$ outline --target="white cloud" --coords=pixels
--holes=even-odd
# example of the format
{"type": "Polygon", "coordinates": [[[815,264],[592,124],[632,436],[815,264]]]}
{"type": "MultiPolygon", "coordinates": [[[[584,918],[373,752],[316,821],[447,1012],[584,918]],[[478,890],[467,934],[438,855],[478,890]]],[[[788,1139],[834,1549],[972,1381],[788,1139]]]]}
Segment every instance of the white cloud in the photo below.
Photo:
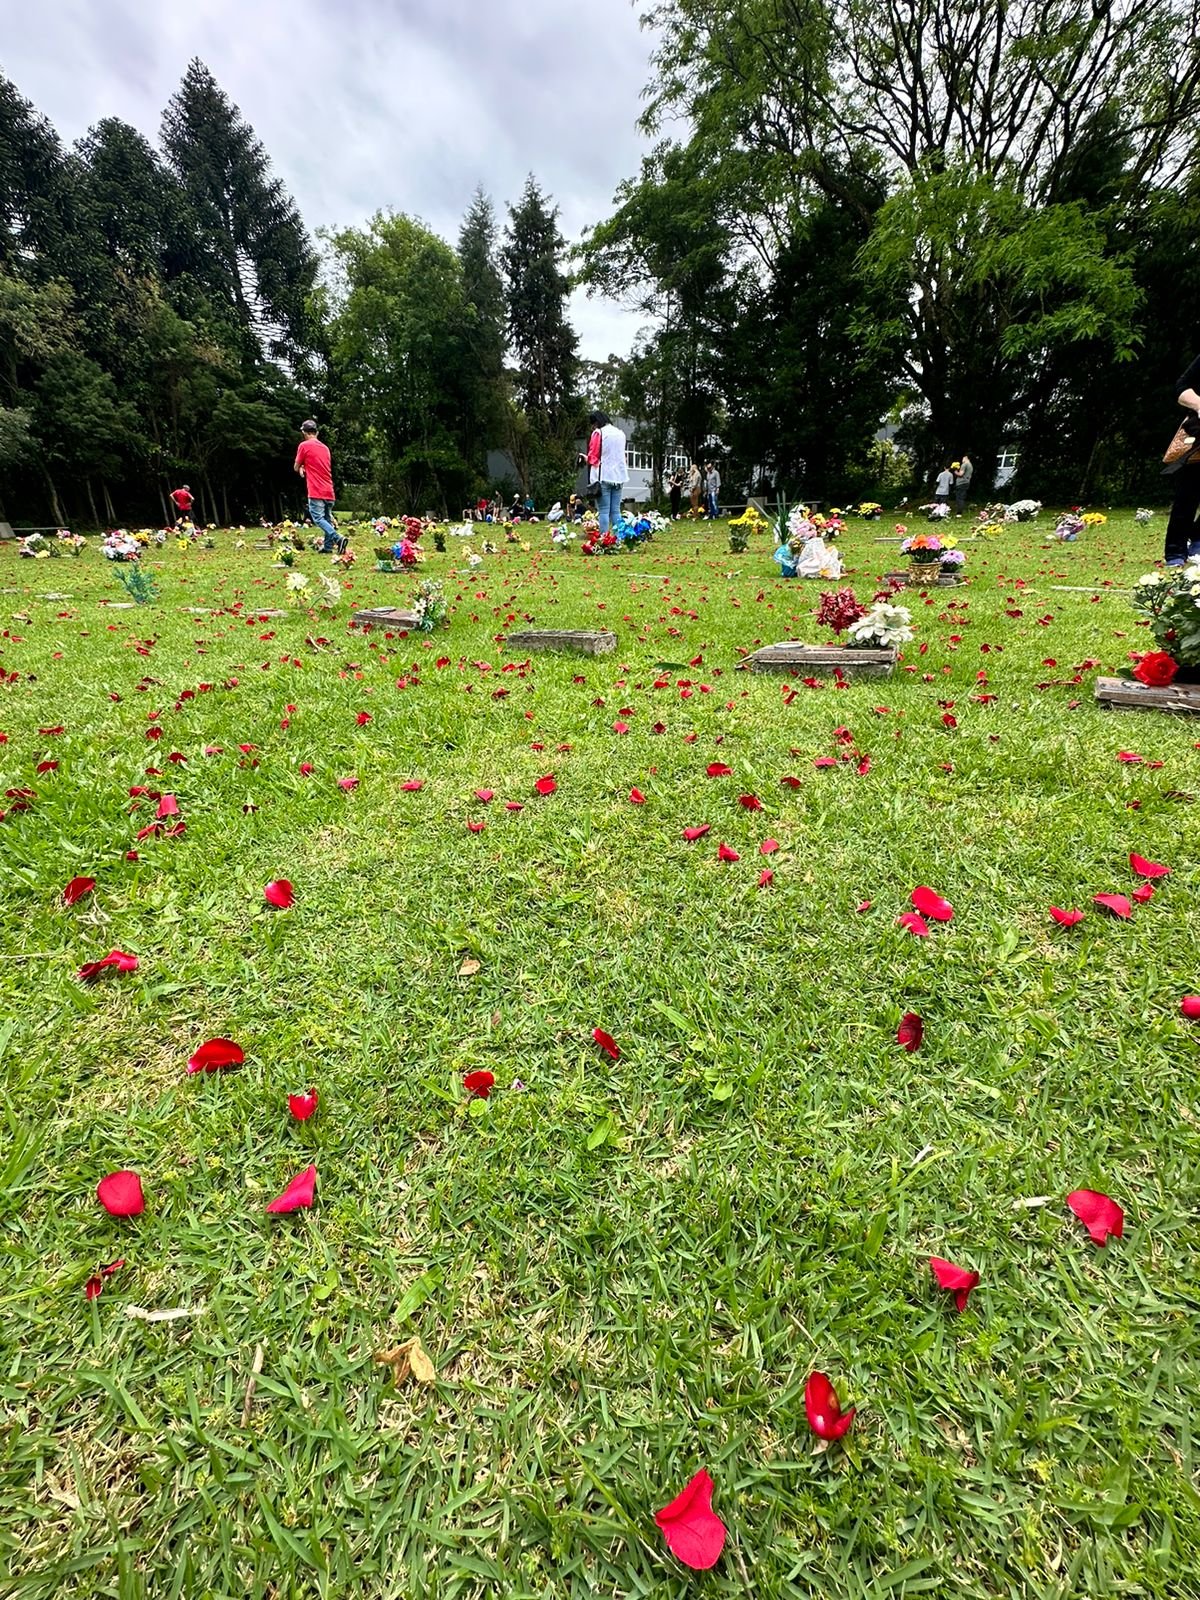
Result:
{"type": "MultiPolygon", "coordinates": [[[[139,0],[42,0],[37,27],[6,27],[3,70],[70,142],[103,116],[119,116],[156,140],[162,111],[192,55],[199,55],[257,132],[311,229],[357,224],[380,208],[411,212],[452,241],[476,184],[482,182],[501,210],[517,197],[530,170],[562,209],[561,224],[569,241],[608,213],[617,183],[636,173],[646,145],[635,126],[649,65],[649,41],[626,0],[510,0],[490,7],[481,0],[192,0],[189,5],[139,0]]],[[[585,357],[596,359],[628,349],[639,322],[618,304],[575,296],[571,307],[585,357]]],[[[0,0],[0,13],[17,10],[18,0],[0,0]]]]}

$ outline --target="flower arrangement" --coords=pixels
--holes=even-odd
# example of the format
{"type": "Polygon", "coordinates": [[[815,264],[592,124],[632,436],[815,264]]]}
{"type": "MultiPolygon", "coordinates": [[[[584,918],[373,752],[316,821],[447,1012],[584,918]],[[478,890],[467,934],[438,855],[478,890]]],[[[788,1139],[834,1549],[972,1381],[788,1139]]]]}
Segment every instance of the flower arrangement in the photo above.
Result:
{"type": "Polygon", "coordinates": [[[900,547],[901,554],[907,555],[914,564],[933,564],[940,561],[943,549],[949,547],[937,535],[921,533],[904,539],[900,547]]]}
{"type": "Polygon", "coordinates": [[[750,527],[742,523],[730,522],[728,536],[728,548],[730,553],[737,554],[743,553],[747,550],[751,531],[750,527]]]}
{"type": "Polygon", "coordinates": [[[842,588],[835,591],[821,592],[816,618],[818,624],[829,629],[839,636],[854,624],[867,615],[867,608],[860,604],[851,588],[842,588]]]}
{"type": "Polygon", "coordinates": [[[956,572],[965,565],[966,557],[965,552],[956,548],[944,548],[940,557],[940,567],[945,571],[956,572]]]}
{"type": "Polygon", "coordinates": [[[392,558],[404,567],[415,567],[421,558],[421,553],[416,545],[405,536],[391,546],[392,558]]]}
{"type": "Polygon", "coordinates": [[[125,530],[120,529],[111,531],[105,535],[101,549],[106,559],[116,562],[136,561],[140,558],[141,546],[137,539],[125,530]]]}
{"type": "Polygon", "coordinates": [[[51,554],[51,547],[48,540],[40,532],[29,535],[22,539],[19,549],[19,554],[24,557],[32,557],[36,559],[48,558],[51,554]]]}
{"type": "Polygon", "coordinates": [[[307,575],[299,571],[291,571],[288,575],[285,586],[285,596],[289,604],[296,606],[303,604],[306,598],[306,592],[311,584],[307,575]]]}
{"type": "MultiPolygon", "coordinates": [[[[745,529],[748,535],[761,531],[769,525],[767,519],[754,507],[749,505],[740,517],[730,519],[728,526],[732,528],[745,529]]],[[[663,521],[665,526],[665,517],[663,521]]]]}
{"type": "MultiPolygon", "coordinates": [[[[1177,671],[1182,668],[1192,671],[1200,667],[1200,559],[1192,558],[1186,565],[1146,574],[1134,586],[1132,598],[1134,610],[1149,620],[1151,632],[1159,649],[1151,654],[1168,656],[1177,671]]],[[[1145,656],[1138,668],[1159,672],[1157,687],[1170,682],[1175,673],[1165,678],[1161,676],[1166,664],[1154,663],[1150,669],[1144,669],[1145,656]]],[[[1135,668],[1133,675],[1143,682],[1150,681],[1135,668]]]]}
{"type": "Polygon", "coordinates": [[[1005,526],[1002,521],[983,521],[977,525],[975,537],[979,539],[988,540],[996,537],[1004,532],[1005,526]]]}
{"type": "Polygon", "coordinates": [[[355,553],[351,548],[347,547],[333,558],[332,564],[347,570],[354,564],[356,558],[355,553]]]}
{"type": "Polygon", "coordinates": [[[1038,515],[1042,508],[1042,502],[1030,499],[1021,499],[1007,506],[1008,520],[1015,520],[1019,522],[1024,522],[1032,520],[1038,515]]]}
{"type": "Polygon", "coordinates": [[[413,609],[419,619],[417,626],[422,632],[429,632],[444,624],[448,618],[448,608],[443,585],[438,579],[423,579],[420,583],[413,601],[413,609]]]}
{"type": "Polygon", "coordinates": [[[342,587],[339,579],[330,573],[320,572],[316,575],[322,592],[318,598],[317,603],[320,608],[327,611],[334,611],[342,598],[342,587]]]}
{"type": "Polygon", "coordinates": [[[446,550],[446,531],[440,528],[436,528],[433,533],[433,540],[435,552],[443,554],[446,550]]]}
{"type": "Polygon", "coordinates": [[[1063,542],[1075,542],[1086,525],[1086,519],[1072,512],[1068,512],[1059,517],[1051,539],[1063,542]]]}
{"type": "Polygon", "coordinates": [[[86,546],[86,539],[81,535],[75,534],[66,529],[57,529],[56,534],[56,544],[72,556],[78,557],[86,546]]]}
{"type": "Polygon", "coordinates": [[[858,514],[868,520],[876,520],[882,510],[882,506],[878,503],[874,502],[864,501],[857,508],[858,514]]]}
{"type": "Polygon", "coordinates": [[[632,522],[624,518],[617,523],[614,531],[618,543],[624,546],[634,547],[650,540],[653,533],[652,527],[647,517],[640,516],[632,522]]]}
{"type": "Polygon", "coordinates": [[[815,536],[818,531],[817,525],[810,515],[808,507],[800,505],[793,508],[787,519],[787,528],[790,539],[797,539],[806,540],[815,536]]]}
{"type": "Polygon", "coordinates": [[[1134,517],[1135,523],[1140,526],[1144,526],[1150,522],[1154,514],[1150,508],[1140,507],[1135,510],[1134,517]]]}
{"type": "Polygon", "coordinates": [[[1010,508],[1002,502],[996,502],[988,505],[980,510],[978,519],[981,525],[996,527],[1016,520],[1015,515],[1010,515],[1010,508]]]}
{"type": "Polygon", "coordinates": [[[936,522],[943,520],[949,516],[950,509],[948,503],[935,501],[924,505],[918,508],[924,512],[928,520],[936,522]]]}
{"type": "MultiPolygon", "coordinates": [[[[669,518],[662,513],[652,510],[644,511],[640,520],[645,522],[649,528],[650,536],[660,534],[670,526],[669,518]]],[[[759,521],[765,525],[765,520],[760,517],[759,521]]]]}
{"type": "Polygon", "coordinates": [[[582,517],[581,526],[585,534],[591,535],[599,532],[599,516],[594,510],[590,510],[582,517]]]}
{"type": "Polygon", "coordinates": [[[914,636],[911,626],[911,614],[907,608],[884,601],[877,601],[864,615],[850,625],[848,642],[858,647],[888,648],[911,642],[914,636]]]}
{"type": "Polygon", "coordinates": [[[1089,511],[1082,514],[1081,521],[1087,527],[1097,527],[1106,524],[1107,520],[1106,514],[1094,511],[1089,511]]]}
{"type": "Polygon", "coordinates": [[[552,542],[560,547],[564,547],[570,542],[574,541],[577,537],[576,530],[563,524],[556,525],[552,534],[552,542]]]}

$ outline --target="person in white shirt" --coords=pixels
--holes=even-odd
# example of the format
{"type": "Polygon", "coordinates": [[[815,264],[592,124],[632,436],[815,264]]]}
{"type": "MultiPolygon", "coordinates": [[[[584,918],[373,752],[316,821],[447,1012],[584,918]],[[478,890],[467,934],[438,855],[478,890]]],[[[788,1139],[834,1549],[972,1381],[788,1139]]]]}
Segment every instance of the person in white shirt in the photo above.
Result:
{"type": "Polygon", "coordinates": [[[625,434],[612,423],[606,412],[594,411],[588,417],[593,429],[585,457],[589,474],[589,482],[599,486],[598,516],[600,534],[606,533],[621,517],[621,490],[628,480],[625,434]]]}
{"type": "Polygon", "coordinates": [[[947,465],[939,473],[936,480],[936,486],[934,499],[936,503],[948,505],[953,481],[953,473],[947,465]]]}

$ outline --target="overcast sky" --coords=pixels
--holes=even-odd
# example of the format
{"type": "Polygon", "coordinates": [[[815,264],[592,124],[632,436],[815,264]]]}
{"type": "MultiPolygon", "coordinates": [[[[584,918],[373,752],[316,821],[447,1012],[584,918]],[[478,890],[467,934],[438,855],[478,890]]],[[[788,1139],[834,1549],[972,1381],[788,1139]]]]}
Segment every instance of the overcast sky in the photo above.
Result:
{"type": "MultiPolygon", "coordinates": [[[[475,185],[482,182],[502,215],[531,170],[561,208],[561,226],[569,241],[609,212],[617,182],[636,173],[646,144],[634,128],[649,70],[650,39],[639,27],[632,0],[32,0],[0,0],[0,68],[70,143],[104,115],[120,116],[156,142],[161,113],[191,57],[199,55],[260,137],[310,229],[359,223],[381,207],[410,212],[453,242],[475,185]]],[[[571,310],[585,358],[626,352],[639,323],[622,306],[577,294],[571,310]]]]}

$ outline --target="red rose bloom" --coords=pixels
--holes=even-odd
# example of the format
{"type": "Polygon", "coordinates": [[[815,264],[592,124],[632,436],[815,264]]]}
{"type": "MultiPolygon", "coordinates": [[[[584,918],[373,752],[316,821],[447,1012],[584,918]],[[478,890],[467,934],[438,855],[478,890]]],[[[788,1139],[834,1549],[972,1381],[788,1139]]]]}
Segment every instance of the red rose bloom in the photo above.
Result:
{"type": "Polygon", "coordinates": [[[1179,670],[1178,664],[1169,653],[1161,651],[1154,651],[1143,655],[1134,669],[1134,677],[1143,684],[1153,687],[1165,687],[1171,684],[1179,670]]]}

